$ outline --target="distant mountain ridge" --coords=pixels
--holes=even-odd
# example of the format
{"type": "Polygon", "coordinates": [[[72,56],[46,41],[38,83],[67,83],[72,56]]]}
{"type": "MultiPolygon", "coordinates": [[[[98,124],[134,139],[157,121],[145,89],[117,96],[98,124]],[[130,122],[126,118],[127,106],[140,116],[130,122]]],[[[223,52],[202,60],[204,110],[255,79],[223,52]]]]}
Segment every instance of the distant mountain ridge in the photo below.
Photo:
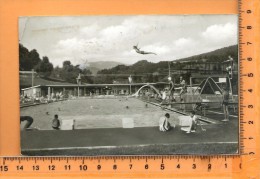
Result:
{"type": "MultiPolygon", "coordinates": [[[[161,61],[157,63],[150,62],[146,60],[142,60],[130,65],[125,65],[121,64],[109,69],[105,69],[98,71],[99,74],[103,74],[132,73],[132,74],[137,73],[153,73],[157,71],[158,72],[162,69],[168,69],[168,61],[161,61]]],[[[179,59],[170,61],[171,62],[181,63],[190,62],[195,63],[199,62],[203,60],[203,62],[220,62],[220,63],[228,59],[228,56],[231,56],[234,60],[236,63],[238,60],[238,45],[232,45],[234,46],[230,46],[222,48],[209,52],[184,58],[179,59]]]]}
{"type": "Polygon", "coordinates": [[[226,58],[226,60],[229,55],[232,56],[236,61],[238,58],[238,45],[234,45],[226,47],[225,47],[208,52],[197,55],[192,56],[175,60],[175,62],[177,62],[190,61],[190,62],[203,59],[208,59],[209,61],[213,61],[215,59],[226,58]]]}
{"type": "Polygon", "coordinates": [[[89,62],[87,67],[92,73],[93,74],[97,74],[98,71],[105,69],[110,69],[115,67],[119,65],[124,65],[123,63],[112,61],[99,61],[95,62],[89,62]]]}
{"type": "MultiPolygon", "coordinates": [[[[157,63],[150,62],[146,60],[139,61],[132,65],[118,65],[112,68],[108,69],[104,69],[96,72],[101,76],[97,83],[111,83],[116,80],[124,83],[128,82],[124,76],[127,75],[132,75],[134,82],[151,82],[166,81],[169,73],[169,63],[171,68],[172,73],[175,72],[175,75],[181,73],[181,70],[187,69],[187,67],[193,69],[200,69],[200,63],[205,63],[212,62],[215,64],[223,64],[222,62],[228,60],[228,56],[231,56],[236,64],[238,61],[238,45],[235,45],[218,49],[213,51],[180,59],[169,61],[161,61],[157,63]],[[117,74],[125,74],[121,77],[117,74]]],[[[188,80],[189,73],[183,72],[182,76],[184,76],[188,80]]],[[[220,68],[215,65],[216,70],[220,68]]]]}

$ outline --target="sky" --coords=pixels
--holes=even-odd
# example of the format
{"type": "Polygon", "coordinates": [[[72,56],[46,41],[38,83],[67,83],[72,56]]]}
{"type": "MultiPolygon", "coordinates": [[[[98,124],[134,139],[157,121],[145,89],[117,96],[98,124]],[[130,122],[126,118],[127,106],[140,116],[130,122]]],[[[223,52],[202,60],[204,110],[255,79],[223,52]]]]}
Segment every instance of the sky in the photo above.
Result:
{"type": "Polygon", "coordinates": [[[74,65],[81,64],[88,64],[89,62],[104,61],[114,61],[126,64],[133,64],[140,60],[146,60],[151,62],[170,61],[211,51],[224,47],[237,44],[238,42],[238,22],[237,15],[137,15],[133,16],[84,16],[22,17],[19,18],[19,43],[23,44],[28,50],[36,49],[41,57],[46,55],[54,66],[62,66],[63,60],[70,60],[74,65]],[[150,54],[144,55],[136,53],[132,46],[137,45],[141,50],[156,53],[157,55],[150,54]]]}

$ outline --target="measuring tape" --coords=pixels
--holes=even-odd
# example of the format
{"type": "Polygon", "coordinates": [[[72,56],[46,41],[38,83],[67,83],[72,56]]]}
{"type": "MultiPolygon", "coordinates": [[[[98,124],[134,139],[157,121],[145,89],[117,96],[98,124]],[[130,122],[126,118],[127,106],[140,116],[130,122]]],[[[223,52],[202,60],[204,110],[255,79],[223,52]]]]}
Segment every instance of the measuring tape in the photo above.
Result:
{"type": "Polygon", "coordinates": [[[239,102],[240,106],[239,116],[240,124],[240,155],[202,156],[111,156],[89,157],[4,157],[0,158],[0,176],[7,176],[17,174],[27,176],[32,176],[36,174],[47,174],[62,175],[66,174],[95,176],[104,175],[109,176],[113,175],[124,176],[129,173],[133,176],[145,176],[149,175],[155,177],[164,175],[169,176],[183,174],[181,175],[193,176],[198,173],[204,176],[209,175],[213,173],[226,176],[231,174],[238,175],[244,172],[257,172],[252,165],[259,163],[259,156],[256,145],[257,137],[256,98],[256,86],[251,84],[255,84],[257,71],[257,63],[255,58],[254,49],[256,46],[254,40],[254,33],[258,33],[254,23],[254,18],[256,15],[254,9],[254,0],[241,0],[239,3],[239,38],[240,78],[240,98],[239,102]]]}

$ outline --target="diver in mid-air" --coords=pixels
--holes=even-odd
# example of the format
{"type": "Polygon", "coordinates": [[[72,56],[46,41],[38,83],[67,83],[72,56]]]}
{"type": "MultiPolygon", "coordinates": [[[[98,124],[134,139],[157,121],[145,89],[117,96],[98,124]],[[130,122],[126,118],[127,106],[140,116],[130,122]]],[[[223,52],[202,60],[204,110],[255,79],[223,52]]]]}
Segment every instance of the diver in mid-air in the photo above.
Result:
{"type": "Polygon", "coordinates": [[[138,45],[134,46],[133,45],[133,49],[138,53],[144,55],[148,54],[152,54],[157,55],[156,53],[150,52],[141,51],[139,47],[138,49],[138,45]]]}

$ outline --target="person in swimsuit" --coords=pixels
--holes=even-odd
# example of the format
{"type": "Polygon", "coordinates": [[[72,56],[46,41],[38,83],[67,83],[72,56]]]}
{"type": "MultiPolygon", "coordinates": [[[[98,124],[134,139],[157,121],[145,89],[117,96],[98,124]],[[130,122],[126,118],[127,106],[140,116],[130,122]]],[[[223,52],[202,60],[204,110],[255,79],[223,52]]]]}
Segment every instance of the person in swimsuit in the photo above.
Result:
{"type": "Polygon", "coordinates": [[[60,129],[61,124],[59,118],[58,120],[58,115],[56,114],[55,113],[54,118],[52,121],[52,128],[58,130],[60,129]]]}
{"type": "Polygon", "coordinates": [[[169,122],[168,121],[169,117],[170,119],[170,115],[171,114],[167,113],[159,119],[159,130],[163,132],[168,131],[170,130],[171,126],[169,122]]]}
{"type": "Polygon", "coordinates": [[[229,121],[229,111],[228,107],[229,103],[229,92],[225,86],[223,89],[223,100],[222,104],[224,113],[224,117],[226,117],[221,121],[229,121]]]}

